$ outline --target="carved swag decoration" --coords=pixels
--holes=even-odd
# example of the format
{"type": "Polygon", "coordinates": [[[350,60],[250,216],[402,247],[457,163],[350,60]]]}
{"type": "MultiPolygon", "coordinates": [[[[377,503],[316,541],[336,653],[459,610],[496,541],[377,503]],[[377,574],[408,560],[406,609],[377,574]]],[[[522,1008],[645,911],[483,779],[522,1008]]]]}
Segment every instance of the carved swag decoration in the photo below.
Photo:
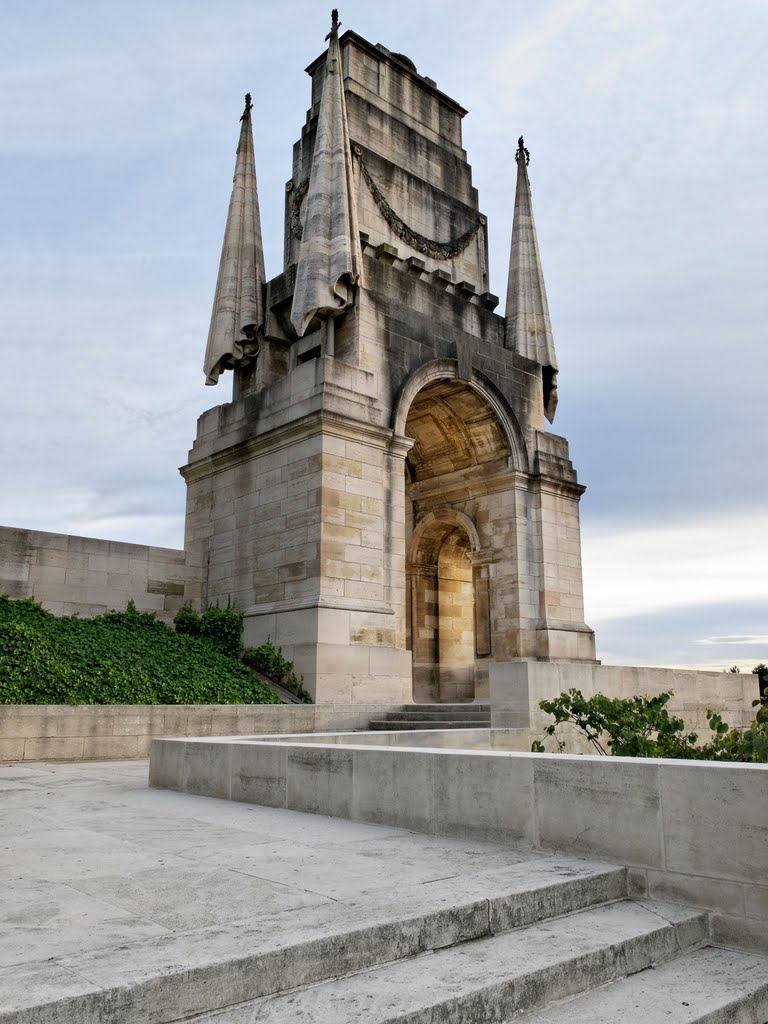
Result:
{"type": "MultiPolygon", "coordinates": [[[[485,218],[480,215],[469,230],[457,238],[449,241],[438,241],[424,236],[407,225],[392,208],[372,178],[363,158],[361,146],[353,146],[353,154],[358,160],[363,178],[381,214],[398,238],[413,249],[438,261],[444,261],[460,256],[472,241],[481,227],[485,224],[485,218]]],[[[302,237],[301,207],[309,185],[309,178],[295,188],[292,182],[288,182],[288,191],[293,193],[291,206],[290,225],[291,233],[300,241],[302,237]]]]}

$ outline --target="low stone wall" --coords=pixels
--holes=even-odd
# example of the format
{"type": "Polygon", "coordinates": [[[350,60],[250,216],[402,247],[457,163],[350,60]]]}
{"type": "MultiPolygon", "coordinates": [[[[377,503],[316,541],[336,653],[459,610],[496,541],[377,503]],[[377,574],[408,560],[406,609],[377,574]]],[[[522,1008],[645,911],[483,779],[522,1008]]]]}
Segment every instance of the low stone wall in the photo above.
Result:
{"type": "Polygon", "coordinates": [[[185,551],[173,549],[5,527],[0,527],[0,593],[15,599],[33,597],[54,614],[91,617],[113,609],[123,610],[132,598],[140,611],[154,611],[164,621],[172,621],[176,611],[187,601],[198,601],[201,595],[200,573],[187,566],[185,551]]]}
{"type": "MultiPolygon", "coordinates": [[[[530,749],[530,734],[527,729],[441,729],[437,724],[434,729],[406,729],[390,732],[344,732],[286,735],[281,737],[282,743],[315,743],[352,744],[356,746],[416,746],[422,749],[477,751],[516,751],[526,755],[530,749]]],[[[268,736],[253,735],[246,738],[260,741],[269,740],[268,736]]]]}
{"type": "MultiPolygon", "coordinates": [[[[667,708],[684,720],[689,731],[696,731],[704,740],[711,735],[707,727],[706,709],[717,711],[732,727],[745,728],[755,716],[751,703],[757,696],[756,677],[750,674],[738,674],[644,667],[610,666],[571,663],[565,664],[515,662],[490,664],[490,695],[492,728],[529,729],[532,739],[540,739],[553,718],[538,707],[541,700],[550,699],[571,688],[579,689],[587,698],[599,692],[613,698],[627,699],[637,695],[654,696],[671,689],[674,693],[667,708]]],[[[579,729],[565,725],[557,730],[569,753],[587,752],[591,750],[579,729]]]]}
{"type": "MultiPolygon", "coordinates": [[[[476,728],[442,729],[436,725],[436,729],[394,731],[350,732],[284,735],[281,742],[301,745],[306,744],[386,746],[412,748],[441,748],[479,751],[498,750],[528,752],[531,744],[529,730],[476,728]]],[[[256,741],[269,740],[268,736],[253,735],[247,738],[256,741]]]]}
{"type": "Polygon", "coordinates": [[[148,757],[152,739],[158,737],[200,737],[358,730],[367,729],[371,718],[396,708],[390,705],[302,705],[0,705],[0,761],[116,759],[148,757]]]}
{"type": "Polygon", "coordinates": [[[149,785],[186,792],[388,825],[429,833],[564,850],[629,866],[633,894],[709,908],[714,942],[767,949],[768,886],[765,875],[768,840],[768,766],[667,760],[424,749],[342,744],[297,744],[232,740],[161,740],[153,743],[149,785]]]}

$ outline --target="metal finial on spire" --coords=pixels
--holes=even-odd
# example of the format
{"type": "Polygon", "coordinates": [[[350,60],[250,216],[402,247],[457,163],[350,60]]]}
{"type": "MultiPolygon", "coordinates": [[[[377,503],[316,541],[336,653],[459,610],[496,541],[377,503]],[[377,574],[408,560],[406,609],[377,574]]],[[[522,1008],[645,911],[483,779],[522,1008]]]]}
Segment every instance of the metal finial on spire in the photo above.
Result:
{"type": "Polygon", "coordinates": [[[332,35],[336,34],[341,23],[340,24],[338,9],[334,8],[331,13],[332,19],[332,23],[331,30],[325,38],[328,41],[332,36],[332,35]]]}
{"type": "Polygon", "coordinates": [[[521,156],[524,156],[526,166],[528,166],[530,162],[530,155],[529,150],[525,147],[523,135],[521,135],[518,140],[518,150],[517,148],[515,159],[519,163],[521,156]]]}
{"type": "Polygon", "coordinates": [[[244,121],[248,115],[253,106],[250,93],[245,93],[245,106],[244,111],[239,121],[244,121]]]}

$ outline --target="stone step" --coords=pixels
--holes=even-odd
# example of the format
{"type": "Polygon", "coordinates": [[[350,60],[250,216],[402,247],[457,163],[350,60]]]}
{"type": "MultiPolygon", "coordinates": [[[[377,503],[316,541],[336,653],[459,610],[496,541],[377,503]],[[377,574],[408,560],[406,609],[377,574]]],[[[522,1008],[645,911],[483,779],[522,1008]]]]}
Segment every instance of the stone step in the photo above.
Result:
{"type": "Polygon", "coordinates": [[[446,713],[455,711],[468,712],[482,712],[490,714],[490,703],[460,702],[461,703],[441,704],[434,703],[430,704],[420,704],[402,705],[399,710],[407,712],[431,712],[446,713]]]}
{"type": "Polygon", "coordinates": [[[424,730],[461,729],[490,727],[490,721],[460,719],[460,720],[447,719],[438,721],[429,721],[413,719],[406,721],[396,721],[372,720],[369,724],[369,729],[377,731],[424,730]]]}
{"type": "Polygon", "coordinates": [[[714,947],[705,947],[603,987],[595,991],[559,1002],[531,1015],[510,1018],[509,1024],[578,1024],[680,1024],[761,1024],[768,1020],[768,958],[714,947]]]}
{"type": "Polygon", "coordinates": [[[480,874],[471,879],[453,877],[403,889],[400,901],[372,893],[357,900],[301,909],[289,925],[285,914],[159,937],[59,958],[56,962],[27,963],[0,969],[0,1023],[12,1024],[93,1024],[110,1019],[125,1024],[167,1024],[190,1016],[422,954],[625,897],[627,889],[626,869],[565,857],[536,857],[480,874]]]}
{"type": "Polygon", "coordinates": [[[331,1024],[396,1024],[488,1024],[589,989],[650,967],[702,944],[707,938],[706,914],[680,907],[622,901],[484,938],[342,978],[253,1001],[218,1012],[193,1016],[186,1024],[331,1024]]]}
{"type": "Polygon", "coordinates": [[[490,721],[490,713],[483,711],[463,711],[457,710],[446,713],[442,712],[425,712],[421,711],[415,712],[386,712],[382,718],[375,719],[380,722],[384,720],[393,722],[417,720],[428,721],[442,721],[446,719],[474,721],[490,721]]]}

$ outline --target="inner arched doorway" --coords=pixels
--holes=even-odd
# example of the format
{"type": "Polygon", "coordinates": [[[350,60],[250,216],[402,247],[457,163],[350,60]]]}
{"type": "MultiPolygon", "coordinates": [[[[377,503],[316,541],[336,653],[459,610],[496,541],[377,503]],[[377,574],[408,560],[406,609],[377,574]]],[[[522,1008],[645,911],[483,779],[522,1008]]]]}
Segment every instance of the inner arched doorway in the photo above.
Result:
{"type": "Polygon", "coordinates": [[[499,477],[508,478],[511,449],[499,418],[488,398],[475,386],[454,376],[429,382],[412,399],[405,421],[404,433],[415,441],[406,460],[406,527],[408,538],[406,565],[407,599],[407,642],[413,657],[414,700],[418,702],[463,702],[487,697],[488,660],[491,654],[491,638],[488,543],[481,541],[481,533],[490,530],[498,512],[499,477]]]}
{"type": "Polygon", "coordinates": [[[478,642],[477,602],[473,553],[478,547],[477,535],[473,524],[463,515],[448,507],[424,517],[412,536],[407,567],[409,597],[407,627],[408,644],[413,656],[414,699],[420,702],[470,702],[476,697],[478,642]]]}

